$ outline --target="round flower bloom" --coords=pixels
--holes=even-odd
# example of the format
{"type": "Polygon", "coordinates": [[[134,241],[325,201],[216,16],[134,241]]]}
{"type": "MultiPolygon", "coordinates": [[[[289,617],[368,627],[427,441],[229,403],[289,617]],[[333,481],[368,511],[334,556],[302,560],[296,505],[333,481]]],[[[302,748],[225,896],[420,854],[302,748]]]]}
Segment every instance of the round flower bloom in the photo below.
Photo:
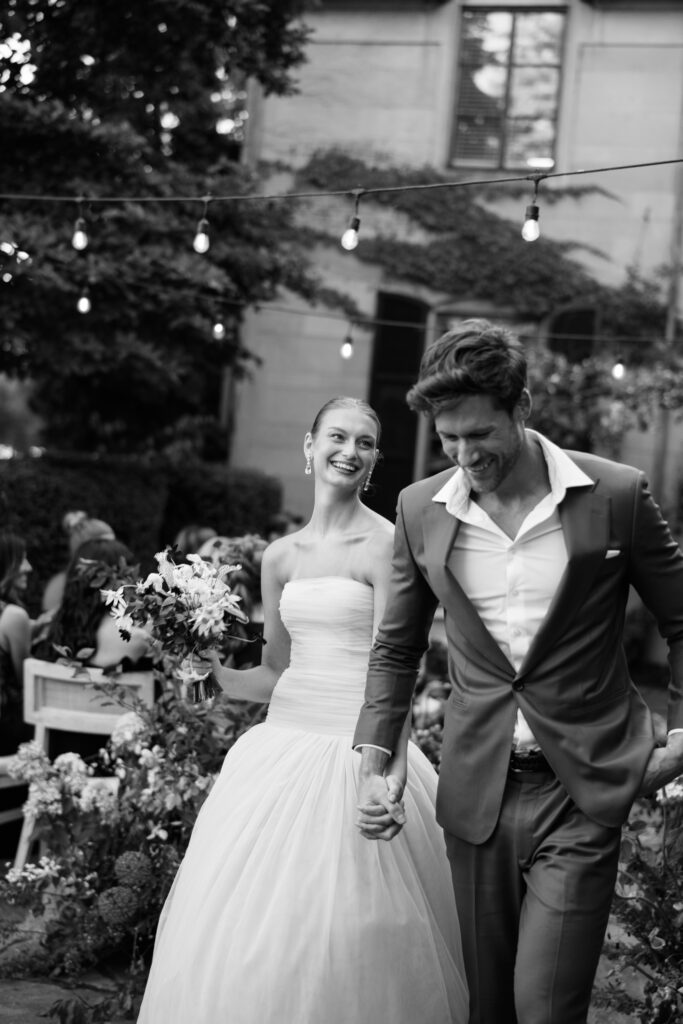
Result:
{"type": "Polygon", "coordinates": [[[97,902],[97,908],[100,915],[107,924],[116,927],[126,926],[136,914],[139,905],[137,896],[133,889],[128,886],[118,885],[103,891],[99,896],[97,902]]]}
{"type": "Polygon", "coordinates": [[[40,744],[35,739],[20,745],[16,754],[10,758],[7,764],[7,771],[10,776],[29,781],[45,778],[50,768],[50,761],[40,744]]]}
{"type": "Polygon", "coordinates": [[[117,878],[121,885],[135,889],[145,887],[152,880],[152,864],[150,860],[144,853],[137,851],[128,851],[120,855],[115,861],[114,870],[117,878]]]}
{"type": "Polygon", "coordinates": [[[84,784],[88,781],[89,773],[88,767],[81,757],[76,752],[66,752],[56,757],[53,763],[53,767],[61,778],[68,782],[71,787],[75,789],[81,789],[84,784]]]}
{"type": "Polygon", "coordinates": [[[124,747],[137,741],[142,741],[147,735],[147,725],[142,717],[134,711],[130,711],[123,714],[116,719],[110,738],[110,746],[116,752],[120,747],[124,747]]]}

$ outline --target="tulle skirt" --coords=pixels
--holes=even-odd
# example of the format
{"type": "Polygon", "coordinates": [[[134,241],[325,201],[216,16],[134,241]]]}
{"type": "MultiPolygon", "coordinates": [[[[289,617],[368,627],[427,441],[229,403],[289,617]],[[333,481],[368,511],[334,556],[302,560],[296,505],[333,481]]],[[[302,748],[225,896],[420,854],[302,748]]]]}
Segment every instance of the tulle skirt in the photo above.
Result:
{"type": "Polygon", "coordinates": [[[443,837],[434,819],[436,776],[433,768],[415,745],[409,747],[409,779],[405,797],[407,824],[392,842],[366,840],[356,830],[359,754],[351,749],[350,737],[303,731],[266,722],[251,729],[234,745],[203,808],[160,919],[151,970],[138,1024],[441,1024],[466,1024],[468,1003],[458,925],[443,837]]]}

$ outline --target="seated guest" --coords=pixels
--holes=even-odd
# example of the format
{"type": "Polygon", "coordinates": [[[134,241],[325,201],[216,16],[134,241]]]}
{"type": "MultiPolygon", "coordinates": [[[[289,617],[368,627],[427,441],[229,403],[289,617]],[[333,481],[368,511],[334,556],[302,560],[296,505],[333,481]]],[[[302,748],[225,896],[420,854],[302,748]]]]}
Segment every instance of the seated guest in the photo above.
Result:
{"type": "Polygon", "coordinates": [[[20,743],[32,738],[33,729],[25,724],[23,718],[23,662],[30,652],[31,632],[31,621],[23,603],[31,567],[23,540],[15,534],[7,531],[0,531],[0,755],[14,754],[20,743]]]}
{"type": "Polygon", "coordinates": [[[99,587],[92,584],[90,573],[84,570],[98,566],[111,568],[106,588],[118,586],[117,569],[125,570],[135,565],[135,558],[129,548],[121,542],[113,539],[88,540],[80,545],[67,568],[64,591],[60,607],[55,612],[44,639],[34,650],[36,657],[54,661],[61,656],[56,647],[67,648],[73,658],[82,650],[91,649],[92,653],[85,660],[85,664],[100,668],[111,668],[122,664],[128,669],[149,653],[149,638],[145,631],[132,626],[130,641],[121,636],[117,623],[102,599],[99,587]]]}
{"type": "Polygon", "coordinates": [[[179,531],[173,542],[173,547],[177,549],[184,555],[193,554],[198,553],[204,543],[217,536],[216,530],[211,527],[194,524],[189,524],[179,531]]]}
{"type": "MultiPolygon", "coordinates": [[[[62,520],[62,527],[67,536],[71,559],[82,544],[87,541],[96,539],[115,540],[115,534],[112,528],[102,520],[90,517],[87,512],[80,510],[66,512],[62,520]]],[[[48,581],[45,587],[42,600],[42,612],[52,612],[59,606],[63,594],[66,576],[66,568],[52,576],[48,581]]]]}
{"type": "MultiPolygon", "coordinates": [[[[130,640],[123,639],[119,631],[119,626],[102,599],[99,585],[93,585],[92,570],[103,569],[107,580],[100,585],[104,588],[115,588],[120,580],[120,574],[136,564],[133,554],[122,542],[111,539],[88,540],[79,546],[67,569],[62,600],[49,625],[46,636],[34,648],[34,656],[54,662],[63,656],[57,648],[68,649],[69,657],[77,657],[84,665],[104,669],[120,666],[124,670],[148,667],[147,659],[150,652],[150,642],[147,633],[138,627],[130,626],[130,640]],[[85,651],[89,652],[85,657],[80,654],[85,651]]],[[[107,737],[53,732],[50,753],[51,759],[66,750],[76,751],[86,758],[95,754],[105,743],[107,737]]]]}

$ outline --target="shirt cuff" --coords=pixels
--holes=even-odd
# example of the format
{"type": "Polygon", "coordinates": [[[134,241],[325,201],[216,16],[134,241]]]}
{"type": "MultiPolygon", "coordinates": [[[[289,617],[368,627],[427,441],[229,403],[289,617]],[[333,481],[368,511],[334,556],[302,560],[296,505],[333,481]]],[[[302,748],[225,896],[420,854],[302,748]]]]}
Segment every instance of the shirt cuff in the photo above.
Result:
{"type": "Polygon", "coordinates": [[[361,751],[364,747],[368,747],[373,749],[377,749],[384,752],[390,757],[392,756],[392,751],[379,745],[367,743],[362,743],[357,745],[352,749],[361,751]]]}
{"type": "Polygon", "coordinates": [[[675,728],[669,729],[667,735],[671,735],[679,733],[683,733],[683,727],[679,727],[675,728]]]}

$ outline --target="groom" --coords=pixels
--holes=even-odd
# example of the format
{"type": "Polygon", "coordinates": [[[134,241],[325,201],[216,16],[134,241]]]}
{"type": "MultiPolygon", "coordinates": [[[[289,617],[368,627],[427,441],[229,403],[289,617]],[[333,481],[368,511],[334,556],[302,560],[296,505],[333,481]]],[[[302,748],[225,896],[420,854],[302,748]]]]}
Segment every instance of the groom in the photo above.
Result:
{"type": "Polygon", "coordinates": [[[390,839],[401,827],[402,812],[389,798],[382,773],[410,709],[416,675],[437,603],[444,607],[452,691],[446,707],[437,807],[451,865],[470,993],[470,1024],[585,1024],[616,877],[621,827],[637,794],[650,793],[683,772],[683,559],[640,471],[588,454],[564,451],[524,425],[531,409],[524,354],[512,334],[483,320],[469,320],[436,341],[424,355],[417,384],[407,394],[410,407],[431,416],[445,453],[456,467],[407,487],[399,497],[392,575],[387,604],[370,659],[365,700],[353,744],[362,749],[359,827],[368,838],[390,839]],[[670,650],[668,735],[655,738],[651,714],[629,677],[622,644],[625,607],[631,584],[653,614],[670,650]]]}

